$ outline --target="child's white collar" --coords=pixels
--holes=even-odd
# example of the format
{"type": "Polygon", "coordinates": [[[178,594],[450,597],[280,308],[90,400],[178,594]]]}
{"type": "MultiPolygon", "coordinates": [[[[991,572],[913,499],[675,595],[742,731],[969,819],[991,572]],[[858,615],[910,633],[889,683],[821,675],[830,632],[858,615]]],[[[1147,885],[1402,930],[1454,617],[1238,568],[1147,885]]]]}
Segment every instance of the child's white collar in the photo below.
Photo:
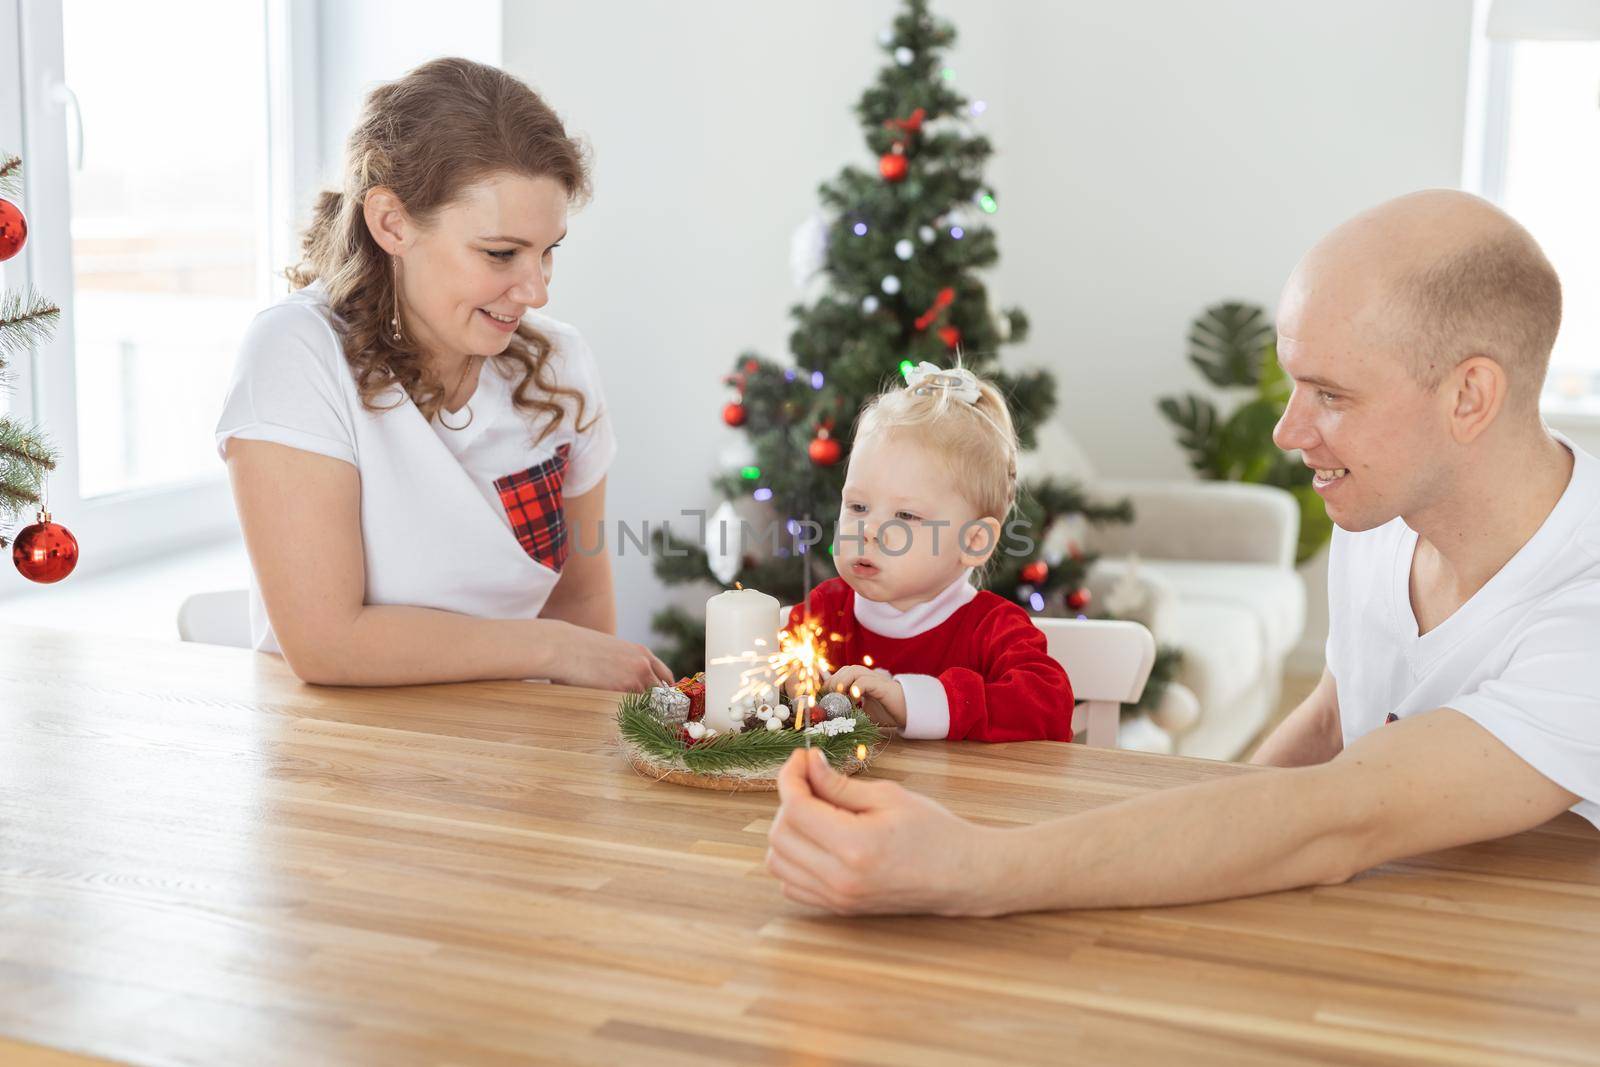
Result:
{"type": "Polygon", "coordinates": [[[971,581],[972,568],[962,571],[961,576],[932,599],[903,611],[897,609],[888,603],[869,600],[857,592],[854,597],[854,613],[856,621],[868,630],[886,637],[901,639],[917,636],[940,625],[976,596],[977,590],[971,581]]]}

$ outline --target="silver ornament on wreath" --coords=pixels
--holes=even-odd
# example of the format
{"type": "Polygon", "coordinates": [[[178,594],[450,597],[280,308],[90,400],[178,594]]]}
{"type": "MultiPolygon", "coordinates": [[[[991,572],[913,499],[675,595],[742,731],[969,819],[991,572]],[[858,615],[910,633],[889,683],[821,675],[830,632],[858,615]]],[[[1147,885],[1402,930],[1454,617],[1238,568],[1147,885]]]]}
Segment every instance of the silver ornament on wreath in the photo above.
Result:
{"type": "Polygon", "coordinates": [[[855,714],[855,706],[849,697],[843,693],[837,692],[830,692],[823,695],[817,704],[824,712],[829,720],[843,718],[853,718],[855,714]]]}
{"type": "Polygon", "coordinates": [[[672,687],[658,686],[650,690],[650,704],[652,712],[666,725],[681,727],[686,723],[690,709],[690,699],[688,695],[672,687]]]}

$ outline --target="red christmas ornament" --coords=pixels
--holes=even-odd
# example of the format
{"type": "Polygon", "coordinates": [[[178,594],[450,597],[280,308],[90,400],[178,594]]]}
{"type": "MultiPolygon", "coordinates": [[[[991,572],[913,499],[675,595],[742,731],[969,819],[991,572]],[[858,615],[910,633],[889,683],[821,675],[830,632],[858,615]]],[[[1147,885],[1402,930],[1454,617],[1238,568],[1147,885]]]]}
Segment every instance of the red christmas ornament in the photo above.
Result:
{"type": "Polygon", "coordinates": [[[9,200],[0,198],[0,261],[9,260],[22,250],[26,240],[28,230],[26,218],[20,208],[9,200]]]}
{"type": "Polygon", "coordinates": [[[688,731],[686,726],[679,727],[679,740],[687,747],[693,747],[705,738],[694,738],[688,731]]]}
{"type": "Polygon", "coordinates": [[[808,446],[809,457],[814,464],[821,467],[831,467],[839,461],[842,455],[842,449],[838,441],[832,438],[827,427],[819,427],[816,435],[808,446]]]}
{"type": "Polygon", "coordinates": [[[740,400],[735,400],[725,406],[722,413],[723,420],[729,427],[738,427],[744,425],[748,413],[740,400]]]}
{"type": "Polygon", "coordinates": [[[78,542],[67,528],[52,521],[48,512],[41,510],[36,523],[26,527],[17,534],[13,544],[13,561],[18,570],[26,579],[42,584],[51,584],[66,578],[75,568],[79,553],[78,542]]]}
{"type": "Polygon", "coordinates": [[[810,722],[814,725],[826,721],[827,717],[826,711],[820,707],[813,707],[809,714],[810,722]]]}
{"type": "Polygon", "coordinates": [[[958,328],[951,326],[946,326],[940,328],[937,332],[948,348],[954,349],[958,347],[961,341],[961,334],[958,328]]]}
{"type": "Polygon", "coordinates": [[[1089,590],[1085,588],[1079,588],[1067,595],[1066,602],[1068,608],[1074,611],[1083,611],[1089,604],[1092,598],[1089,590]]]}
{"type": "Polygon", "coordinates": [[[1026,582],[1036,585],[1040,585],[1046,580],[1049,568],[1047,563],[1043,560],[1035,560],[1024,566],[1021,572],[1021,578],[1026,582]]]}
{"type": "Polygon", "coordinates": [[[748,374],[754,374],[758,369],[758,362],[754,359],[747,359],[743,366],[744,372],[748,374]]]}
{"type": "Polygon", "coordinates": [[[879,164],[880,174],[887,182],[896,183],[902,181],[908,174],[908,162],[905,156],[898,151],[880,156],[879,164]]]}

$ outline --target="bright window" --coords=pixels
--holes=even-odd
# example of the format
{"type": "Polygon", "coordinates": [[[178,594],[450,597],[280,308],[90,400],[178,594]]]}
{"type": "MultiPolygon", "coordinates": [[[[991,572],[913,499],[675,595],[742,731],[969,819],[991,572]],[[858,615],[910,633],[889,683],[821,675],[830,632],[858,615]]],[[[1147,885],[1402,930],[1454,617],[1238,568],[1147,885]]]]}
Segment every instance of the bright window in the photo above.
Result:
{"type": "Polygon", "coordinates": [[[80,492],[82,498],[222,477],[210,437],[241,332],[268,295],[268,157],[267,36],[264,4],[242,0],[165,0],[159,21],[182,32],[154,33],[149,5],[67,0],[61,10],[65,82],[76,102],[66,109],[73,295],[72,302],[80,492]]]}

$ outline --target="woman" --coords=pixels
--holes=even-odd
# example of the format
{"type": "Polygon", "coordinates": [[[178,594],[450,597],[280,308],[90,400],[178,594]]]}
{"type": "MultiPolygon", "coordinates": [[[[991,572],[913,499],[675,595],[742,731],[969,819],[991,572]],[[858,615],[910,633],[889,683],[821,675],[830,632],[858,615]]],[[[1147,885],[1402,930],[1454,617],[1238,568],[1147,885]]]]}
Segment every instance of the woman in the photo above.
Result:
{"type": "Polygon", "coordinates": [[[588,192],[585,156],[550,108],[522,83],[493,67],[442,58],[372,92],[348,143],[343,191],[323,193],[305,240],[303,262],[288,273],[296,292],[259,315],[248,330],[218,430],[252,567],[252,632],[257,649],[281,652],[301,679],[321,684],[380,685],[532,677],[607,689],[638,689],[671,675],[646,648],[616,638],[613,577],[602,543],[605,473],[617,447],[591,354],[573,328],[531,311],[547,304],[554,251],[565,234],[568,208],[588,192]]]}

